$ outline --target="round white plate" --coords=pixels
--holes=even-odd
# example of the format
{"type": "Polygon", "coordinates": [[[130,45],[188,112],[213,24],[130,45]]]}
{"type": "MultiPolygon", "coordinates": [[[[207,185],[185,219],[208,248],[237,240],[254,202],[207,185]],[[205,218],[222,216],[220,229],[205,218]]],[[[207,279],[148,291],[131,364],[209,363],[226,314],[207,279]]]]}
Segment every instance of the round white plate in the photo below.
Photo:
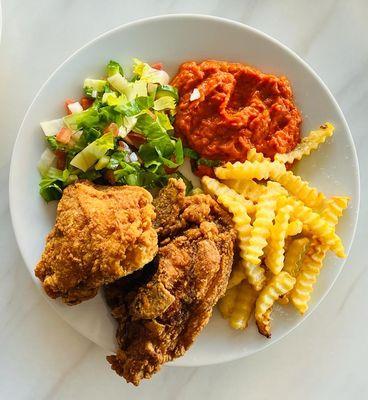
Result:
{"type": "MultiPolygon", "coordinates": [[[[220,59],[248,63],[270,73],[286,75],[291,81],[297,103],[303,114],[303,134],[329,120],[336,126],[336,132],[332,139],[318,151],[301,161],[298,170],[301,175],[328,195],[341,194],[352,196],[352,201],[337,229],[342,238],[348,252],[352,242],[358,215],[359,199],[359,176],[357,158],[352,138],[343,115],[336,102],[324,84],[305,62],[280,43],[266,35],[242,24],[214,17],[189,15],[170,15],[137,21],[115,29],[97,38],[76,52],[57,69],[42,87],[29,108],[19,132],[12,158],[10,180],[10,204],[13,223],[18,243],[29,272],[40,289],[40,284],[33,274],[33,270],[43,250],[45,237],[54,224],[56,203],[46,205],[38,193],[39,177],[36,166],[44,147],[43,135],[38,122],[63,116],[63,101],[67,98],[80,96],[84,78],[102,76],[105,64],[112,58],[129,67],[134,56],[149,62],[161,61],[172,76],[181,63],[188,60],[220,59]]],[[[216,310],[210,322],[188,353],[173,364],[177,365],[196,366],[222,362],[246,356],[256,352],[275,342],[295,328],[307,316],[301,317],[290,307],[275,307],[272,324],[272,339],[267,339],[257,333],[253,321],[249,330],[239,332],[230,329],[226,321],[222,320],[216,310]]],[[[110,352],[115,348],[115,325],[102,298],[99,294],[96,298],[74,307],[67,306],[58,301],[49,301],[57,312],[79,332],[110,352]]],[[[344,262],[330,254],[314,291],[308,315],[313,311],[328,292],[339,274],[344,262]]]]}

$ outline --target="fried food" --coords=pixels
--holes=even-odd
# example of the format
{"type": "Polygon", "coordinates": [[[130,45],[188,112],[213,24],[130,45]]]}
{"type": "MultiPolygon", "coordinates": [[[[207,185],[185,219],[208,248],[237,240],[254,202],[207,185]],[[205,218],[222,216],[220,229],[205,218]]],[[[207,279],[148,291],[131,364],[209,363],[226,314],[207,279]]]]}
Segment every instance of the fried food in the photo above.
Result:
{"type": "Polygon", "coordinates": [[[63,196],[58,205],[56,222],[54,227],[48,236],[42,257],[35,270],[36,276],[40,279],[47,294],[53,298],[61,297],[64,302],[70,305],[76,304],[95,296],[102,285],[112,282],[142,267],[153,259],[157,251],[157,235],[152,224],[155,214],[152,203],[152,196],[144,188],[131,186],[115,187],[98,186],[88,182],[80,181],[64,189],[63,196]]]}
{"type": "Polygon", "coordinates": [[[246,329],[248,325],[249,320],[251,317],[254,310],[255,303],[258,296],[258,292],[247,282],[245,280],[237,286],[237,295],[234,304],[233,308],[229,317],[228,316],[230,326],[234,329],[246,329]]]}
{"type": "Polygon", "coordinates": [[[309,132],[308,136],[304,137],[301,141],[293,150],[288,153],[282,153],[275,154],[274,159],[281,162],[286,163],[292,163],[296,160],[301,160],[302,157],[306,155],[310,155],[310,153],[318,148],[320,144],[323,144],[327,138],[332,136],[334,132],[334,126],[330,123],[326,122],[323,126],[322,124],[319,129],[309,132]]]}
{"type": "Polygon", "coordinates": [[[272,227],[268,243],[266,250],[265,264],[273,274],[277,274],[283,269],[284,265],[285,240],[287,235],[287,231],[289,226],[290,215],[292,211],[292,206],[286,205],[278,210],[276,214],[274,223],[272,227]]]}
{"type": "Polygon", "coordinates": [[[216,168],[215,173],[218,178],[222,180],[228,180],[232,179],[247,180],[255,179],[259,180],[268,179],[272,176],[278,176],[286,172],[286,169],[284,164],[278,161],[270,161],[269,159],[265,159],[261,161],[253,161],[237,162],[233,164],[229,162],[222,166],[216,168]]]}
{"type": "Polygon", "coordinates": [[[324,206],[326,202],[326,198],[324,194],[318,191],[316,188],[310,187],[308,182],[302,180],[301,176],[294,175],[292,171],[288,171],[272,176],[271,178],[278,182],[291,194],[303,202],[307,206],[317,211],[321,210],[324,206]]]}
{"type": "Polygon", "coordinates": [[[170,179],[167,188],[163,189],[155,202],[158,216],[156,224],[159,235],[159,252],[156,261],[156,271],[148,282],[134,287],[120,289],[127,277],[107,286],[105,292],[113,314],[119,325],[117,336],[119,347],[117,354],[107,357],[113,369],[128,381],[138,386],[141,379],[150,377],[159,370],[162,364],[183,355],[207,323],[212,313],[213,307],[225,292],[232,266],[235,232],[230,215],[215,201],[208,195],[201,194],[188,197],[184,197],[185,189],[184,182],[170,179]],[[119,293],[118,301],[111,301],[111,297],[118,297],[114,294],[119,293]]]}
{"type": "Polygon", "coordinates": [[[275,301],[291,291],[295,285],[296,279],[286,272],[282,271],[277,275],[274,276],[270,281],[263,289],[259,295],[256,301],[255,313],[255,317],[259,332],[266,337],[270,337],[271,335],[270,325],[272,308],[275,301]]]}
{"type": "Polygon", "coordinates": [[[266,278],[263,269],[258,265],[254,265],[247,262],[246,257],[249,246],[249,242],[252,228],[251,225],[251,219],[248,214],[247,209],[247,203],[246,199],[215,179],[207,177],[203,177],[202,182],[204,189],[213,196],[216,196],[218,201],[232,213],[235,226],[237,233],[239,252],[241,258],[240,267],[238,270],[237,279],[243,280],[246,276],[249,282],[258,290],[260,290],[266,278]]]}
{"type": "Polygon", "coordinates": [[[300,313],[305,313],[326,254],[329,249],[340,257],[346,257],[341,239],[336,233],[335,226],[348,205],[349,196],[334,196],[330,198],[290,171],[284,163],[289,163],[308,155],[333,134],[334,127],[327,123],[318,130],[313,131],[289,154],[276,154],[273,161],[254,149],[248,151],[246,161],[232,164],[228,162],[216,168],[215,173],[219,181],[205,176],[201,179],[204,190],[211,194],[232,214],[238,237],[238,249],[240,259],[235,261],[230,277],[226,294],[219,304],[220,311],[234,329],[246,329],[252,308],[252,292],[257,299],[255,313],[259,332],[267,337],[271,337],[270,318],[273,302],[284,304],[291,302],[300,313]],[[250,284],[253,288],[253,292],[246,291],[240,292],[241,287],[247,288],[250,284]],[[245,207],[250,201],[251,207],[245,207]],[[263,280],[254,278],[263,276],[263,280]]]}

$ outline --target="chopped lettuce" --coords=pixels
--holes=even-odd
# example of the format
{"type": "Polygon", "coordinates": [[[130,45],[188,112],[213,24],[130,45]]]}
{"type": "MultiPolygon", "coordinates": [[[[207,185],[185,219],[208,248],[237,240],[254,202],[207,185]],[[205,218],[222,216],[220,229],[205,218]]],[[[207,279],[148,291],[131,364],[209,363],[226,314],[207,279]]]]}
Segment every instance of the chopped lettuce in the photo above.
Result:
{"type": "Polygon", "coordinates": [[[140,79],[140,80],[144,81],[148,83],[157,83],[163,85],[167,85],[169,82],[169,76],[165,71],[152,68],[149,64],[143,62],[136,58],[133,59],[134,63],[133,71],[140,79]]]}
{"type": "Polygon", "coordinates": [[[146,97],[148,96],[147,87],[147,83],[139,80],[128,84],[124,91],[124,93],[129,101],[133,100],[137,97],[146,97]]]}
{"type": "Polygon", "coordinates": [[[91,143],[80,152],[71,160],[70,164],[75,167],[85,172],[91,167],[110,150],[114,148],[114,137],[112,133],[107,133],[102,136],[91,143]]]}
{"type": "Polygon", "coordinates": [[[218,160],[213,160],[204,158],[200,158],[196,161],[197,165],[204,165],[210,167],[216,167],[220,165],[220,161],[218,160]]]}
{"type": "Polygon", "coordinates": [[[173,98],[176,101],[174,102],[178,102],[179,98],[178,92],[177,88],[170,85],[160,85],[157,89],[156,95],[156,99],[158,99],[165,96],[169,96],[173,98]]]}
{"type": "Polygon", "coordinates": [[[107,79],[109,83],[112,87],[114,89],[121,93],[124,93],[130,83],[128,81],[124,76],[119,73],[117,73],[113,75],[108,77],[107,79]]]}
{"type": "Polygon", "coordinates": [[[95,79],[87,78],[86,80],[85,78],[84,84],[83,86],[85,90],[88,89],[92,92],[94,90],[98,92],[99,93],[103,93],[105,89],[107,82],[106,80],[95,79]]]}
{"type": "Polygon", "coordinates": [[[51,150],[55,151],[56,150],[60,147],[60,144],[57,142],[56,137],[57,136],[48,136],[47,135],[46,140],[51,150]]]}
{"type": "Polygon", "coordinates": [[[166,114],[162,112],[156,112],[154,113],[161,127],[167,131],[173,131],[174,129],[167,114],[166,114]]]}
{"type": "Polygon", "coordinates": [[[183,149],[184,153],[184,157],[185,156],[194,160],[198,160],[200,157],[200,155],[195,151],[189,148],[185,148],[183,149]]]}
{"type": "Polygon", "coordinates": [[[95,170],[101,170],[106,167],[109,163],[110,159],[110,157],[106,156],[101,157],[95,165],[95,170]]]}
{"type": "Polygon", "coordinates": [[[149,97],[136,97],[136,98],[124,104],[118,105],[120,106],[115,107],[115,110],[120,113],[127,117],[137,116],[143,112],[143,111],[153,107],[153,102],[151,98],[149,97]]]}
{"type": "Polygon", "coordinates": [[[39,191],[41,196],[48,202],[54,200],[60,199],[62,194],[63,189],[67,184],[71,183],[77,179],[76,175],[71,175],[69,171],[66,168],[64,171],[51,167],[43,177],[40,182],[39,187],[39,191]]]}
{"type": "Polygon", "coordinates": [[[101,102],[110,106],[115,106],[119,105],[124,104],[128,101],[125,95],[123,94],[122,93],[119,97],[115,92],[108,92],[104,93],[101,99],[101,102]]]}
{"type": "Polygon", "coordinates": [[[85,79],[83,86],[86,94],[94,99],[93,103],[87,110],[81,110],[81,104],[76,102],[69,107],[74,113],[57,120],[43,122],[41,125],[46,137],[48,148],[41,157],[39,168],[41,174],[40,193],[48,201],[60,198],[64,187],[78,179],[86,179],[103,183],[107,180],[106,171],[113,172],[116,183],[143,186],[150,189],[156,189],[166,184],[170,176],[179,176],[176,170],[184,161],[184,156],[189,154],[189,150],[183,148],[182,142],[174,136],[173,120],[178,99],[178,92],[176,88],[168,84],[169,80],[167,73],[151,67],[148,63],[134,60],[134,76],[130,79],[125,76],[120,64],[112,60],[106,65],[106,79],[85,79]],[[55,137],[62,127],[67,127],[74,132],[68,144],[59,143],[55,137]],[[66,155],[66,167],[63,172],[54,168],[56,150],[62,150],[66,155]],[[127,143],[133,143],[134,149],[130,148],[127,143]]]}
{"type": "Polygon", "coordinates": [[[107,63],[106,72],[108,77],[110,77],[118,73],[124,76],[124,74],[123,70],[121,66],[118,62],[111,60],[110,60],[108,64],[107,63]]]}
{"type": "Polygon", "coordinates": [[[137,121],[137,118],[133,116],[129,117],[123,117],[122,125],[119,128],[118,133],[119,131],[118,135],[123,138],[129,134],[135,126],[137,121]]]}
{"type": "Polygon", "coordinates": [[[76,113],[68,115],[63,118],[65,125],[69,128],[73,130],[77,130],[81,127],[91,127],[99,123],[99,116],[97,110],[96,110],[92,107],[80,113],[76,113]]]}
{"type": "Polygon", "coordinates": [[[174,98],[169,96],[164,96],[154,101],[153,109],[157,111],[161,111],[166,109],[171,110],[171,109],[175,109],[176,106],[174,98]]]}

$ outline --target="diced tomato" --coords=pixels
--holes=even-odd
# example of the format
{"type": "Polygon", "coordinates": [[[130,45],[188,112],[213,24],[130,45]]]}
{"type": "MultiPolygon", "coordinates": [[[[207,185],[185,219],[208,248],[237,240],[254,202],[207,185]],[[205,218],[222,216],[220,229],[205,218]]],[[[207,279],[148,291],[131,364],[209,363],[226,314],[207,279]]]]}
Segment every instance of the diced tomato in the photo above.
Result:
{"type": "Polygon", "coordinates": [[[200,177],[207,176],[215,178],[215,174],[213,168],[205,165],[198,165],[198,166],[194,173],[195,173],[196,176],[200,177]]]}
{"type": "Polygon", "coordinates": [[[113,133],[114,136],[117,136],[119,132],[119,128],[117,124],[115,123],[111,123],[104,129],[104,133],[113,133]]]}
{"type": "Polygon", "coordinates": [[[130,132],[125,138],[124,140],[130,145],[134,146],[137,150],[144,142],[145,144],[146,139],[140,134],[134,132],[130,132]]]}
{"type": "Polygon", "coordinates": [[[64,170],[66,166],[66,152],[65,152],[61,150],[56,150],[54,153],[56,157],[56,168],[62,170],[64,170]]]}
{"type": "Polygon", "coordinates": [[[66,144],[68,144],[70,140],[73,133],[71,129],[64,127],[56,134],[56,140],[61,143],[66,144]]]}
{"type": "Polygon", "coordinates": [[[67,114],[71,114],[71,112],[68,107],[68,105],[76,102],[75,100],[71,99],[69,99],[69,98],[65,100],[65,103],[64,103],[67,114]]]}
{"type": "Polygon", "coordinates": [[[154,63],[150,66],[153,68],[158,70],[162,70],[163,68],[163,64],[160,62],[156,62],[158,63],[154,63]]]}
{"type": "Polygon", "coordinates": [[[94,101],[93,99],[87,97],[83,97],[80,99],[80,103],[83,109],[85,110],[91,107],[94,101]]]}

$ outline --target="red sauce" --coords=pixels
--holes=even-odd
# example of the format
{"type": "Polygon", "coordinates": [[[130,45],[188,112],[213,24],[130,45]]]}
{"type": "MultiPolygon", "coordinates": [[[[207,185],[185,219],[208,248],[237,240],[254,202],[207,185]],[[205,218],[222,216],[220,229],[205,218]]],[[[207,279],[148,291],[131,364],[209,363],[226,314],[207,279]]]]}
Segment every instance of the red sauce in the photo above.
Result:
{"type": "Polygon", "coordinates": [[[248,150],[253,147],[267,156],[273,157],[275,153],[283,153],[291,151],[300,140],[300,134],[301,114],[294,104],[292,91],[289,82],[286,77],[279,77],[264,73],[247,65],[222,61],[205,61],[201,63],[189,62],[182,64],[177,75],[171,83],[179,89],[180,100],[175,121],[175,128],[178,135],[193,149],[205,158],[226,161],[244,161],[248,150]],[[200,98],[190,102],[190,96],[196,87],[200,93],[200,98]]]}

